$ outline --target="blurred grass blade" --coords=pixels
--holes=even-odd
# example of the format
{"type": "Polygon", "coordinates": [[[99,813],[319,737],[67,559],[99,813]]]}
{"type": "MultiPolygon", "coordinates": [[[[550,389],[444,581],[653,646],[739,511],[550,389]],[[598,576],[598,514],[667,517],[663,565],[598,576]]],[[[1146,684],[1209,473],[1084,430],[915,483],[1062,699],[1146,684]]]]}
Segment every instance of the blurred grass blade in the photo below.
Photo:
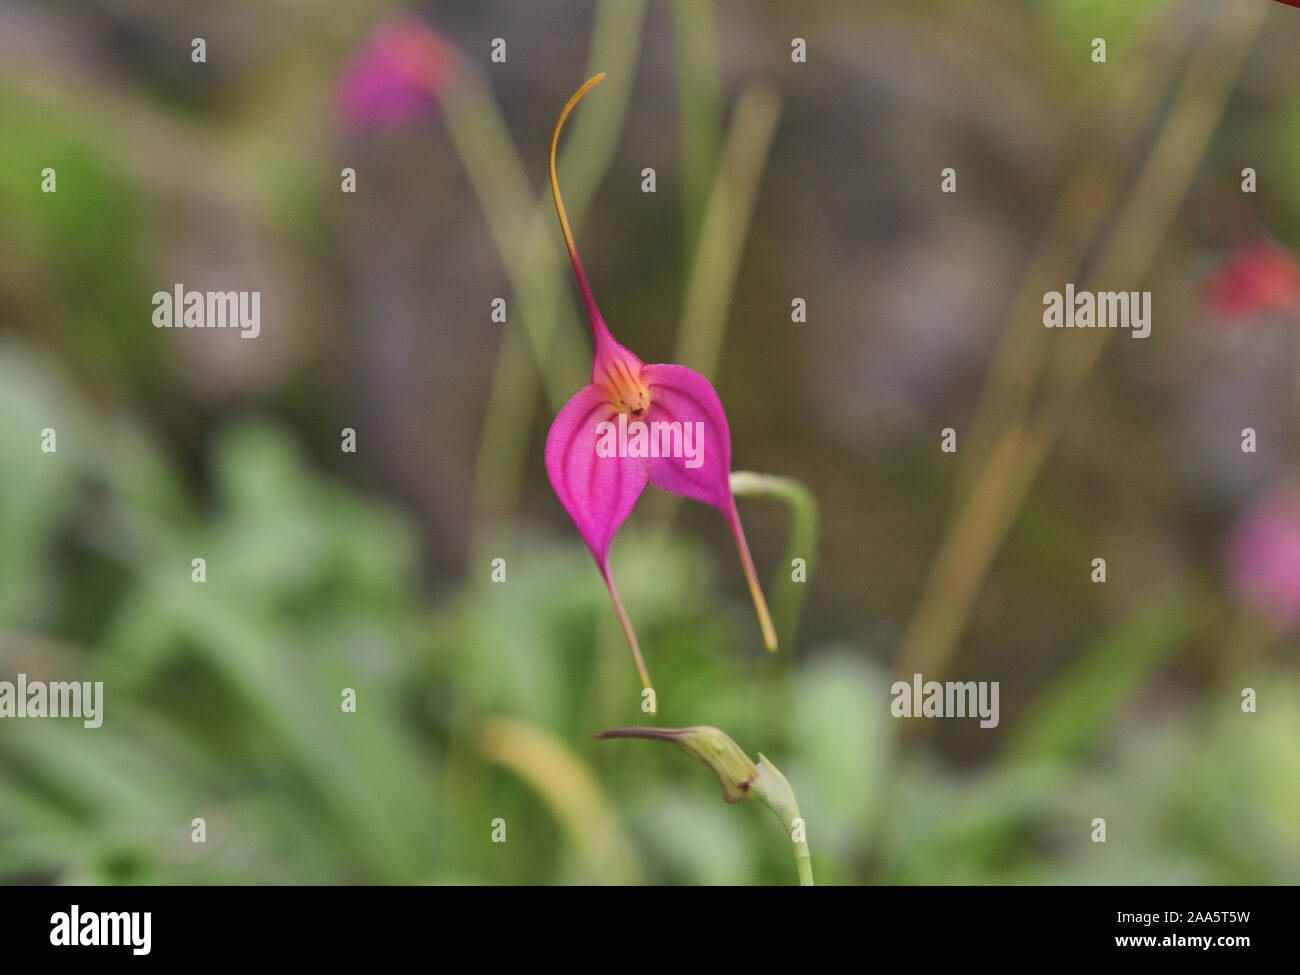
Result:
{"type": "Polygon", "coordinates": [[[1140,608],[1115,630],[1085,650],[1078,661],[1043,698],[1022,725],[1009,754],[1016,759],[1067,758],[1103,736],[1121,708],[1132,699],[1144,680],[1192,633],[1196,631],[1206,613],[1204,594],[1190,586],[1185,586],[1140,608]]]}
{"type": "Polygon", "coordinates": [[[708,197],[710,176],[716,164],[722,128],[722,104],[715,11],[711,0],[673,0],[674,41],[678,82],[678,107],[682,176],[683,254],[688,264],[693,263],[700,226],[708,197]]]}
{"type": "Polygon", "coordinates": [[[486,720],[477,734],[477,748],[484,758],[513,772],[537,792],[552,811],[579,857],[585,874],[593,882],[618,885],[637,884],[640,872],[638,858],[614,811],[605,798],[586,764],[561,742],[535,726],[514,720],[498,718],[486,720]]]}
{"type": "Polygon", "coordinates": [[[750,85],[740,95],[710,194],[687,284],[683,313],[673,361],[685,364],[709,378],[715,373],[732,301],[736,276],[752,213],[754,201],[779,116],[780,98],[766,85],[750,85]]]}

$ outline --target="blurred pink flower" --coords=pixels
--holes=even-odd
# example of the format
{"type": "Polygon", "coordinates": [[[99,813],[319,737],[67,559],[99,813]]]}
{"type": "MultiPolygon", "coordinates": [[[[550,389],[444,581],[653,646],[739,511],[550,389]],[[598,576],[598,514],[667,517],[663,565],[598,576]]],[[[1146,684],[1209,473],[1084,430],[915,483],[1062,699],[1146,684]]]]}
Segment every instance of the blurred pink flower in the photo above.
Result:
{"type": "Polygon", "coordinates": [[[1264,241],[1240,250],[1221,266],[1206,282],[1205,299],[1213,310],[1231,320],[1239,319],[1257,312],[1283,312],[1295,315],[1300,314],[1300,261],[1286,249],[1270,241],[1264,241]]]}
{"type": "Polygon", "coordinates": [[[1281,629],[1293,629],[1300,625],[1300,484],[1284,483],[1271,489],[1249,506],[1231,533],[1228,549],[1228,566],[1231,583],[1239,598],[1261,610],[1281,629]]]}
{"type": "Polygon", "coordinates": [[[398,15],[381,23],[343,69],[339,85],[339,103],[344,120],[355,129],[370,130],[401,125],[431,113],[436,104],[439,91],[451,73],[454,57],[452,46],[416,16],[398,15]]]}

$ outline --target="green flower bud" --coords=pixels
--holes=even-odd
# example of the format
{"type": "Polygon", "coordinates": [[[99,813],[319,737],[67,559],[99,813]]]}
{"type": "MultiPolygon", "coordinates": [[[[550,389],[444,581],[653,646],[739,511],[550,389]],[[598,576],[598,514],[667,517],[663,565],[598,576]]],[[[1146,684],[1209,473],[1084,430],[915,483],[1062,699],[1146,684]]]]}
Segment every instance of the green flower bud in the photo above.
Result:
{"type": "Polygon", "coordinates": [[[596,738],[641,738],[673,742],[688,754],[702,762],[714,772],[722,786],[725,802],[738,803],[748,798],[751,785],[757,773],[757,768],[730,736],[714,727],[707,725],[677,729],[663,729],[647,727],[624,728],[599,733],[596,738]]]}
{"type": "Polygon", "coordinates": [[[624,728],[598,733],[597,738],[641,738],[671,742],[709,767],[721,782],[725,802],[737,803],[753,796],[768,807],[783,824],[792,843],[801,884],[813,885],[811,861],[805,836],[805,829],[792,788],[782,773],[761,754],[756,765],[727,734],[710,725],[675,729],[640,727],[624,728]]]}

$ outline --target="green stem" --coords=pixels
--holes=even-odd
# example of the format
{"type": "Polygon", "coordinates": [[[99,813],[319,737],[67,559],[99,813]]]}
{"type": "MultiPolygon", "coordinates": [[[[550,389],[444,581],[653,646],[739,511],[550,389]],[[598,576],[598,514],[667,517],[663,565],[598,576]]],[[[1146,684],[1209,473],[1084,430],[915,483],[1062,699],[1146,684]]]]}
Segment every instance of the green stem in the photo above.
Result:
{"type": "Polygon", "coordinates": [[[755,774],[750,786],[750,792],[763,803],[781,820],[793,845],[797,871],[801,886],[813,886],[812,862],[806,838],[806,825],[801,816],[793,790],[785,776],[760,752],[755,774]]]}
{"type": "Polygon", "coordinates": [[[791,569],[796,558],[804,559],[806,573],[810,576],[815,565],[819,535],[819,508],[815,498],[806,486],[793,478],[742,471],[731,474],[732,492],[738,497],[756,497],[773,499],[785,504],[790,511],[791,525],[785,558],[771,586],[771,603],[777,623],[779,642],[792,648],[806,591],[806,583],[793,581],[791,569]]]}

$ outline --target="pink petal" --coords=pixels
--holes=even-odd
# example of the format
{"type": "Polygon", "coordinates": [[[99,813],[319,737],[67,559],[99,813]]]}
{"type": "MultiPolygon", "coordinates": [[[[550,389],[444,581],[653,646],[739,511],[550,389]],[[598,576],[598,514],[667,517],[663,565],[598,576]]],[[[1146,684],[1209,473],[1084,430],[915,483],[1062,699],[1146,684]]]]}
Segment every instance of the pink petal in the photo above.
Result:
{"type": "Polygon", "coordinates": [[[701,375],[683,366],[672,364],[652,364],[642,369],[641,378],[649,389],[651,405],[642,419],[649,424],[656,422],[677,422],[702,434],[702,440],[692,439],[699,452],[699,466],[687,466],[696,462],[686,457],[659,457],[649,459],[649,479],[657,488],[707,503],[730,517],[734,507],[730,485],[730,440],[728,423],[719,397],[709,382],[701,375]]]}
{"type": "Polygon", "coordinates": [[[644,458],[597,457],[598,425],[603,421],[617,423],[618,415],[608,401],[605,390],[589,384],[578,392],[561,410],[549,432],[545,452],[545,463],[553,488],[591,551],[603,573],[608,574],[608,550],[613,537],[634,506],[647,483],[648,471],[644,458]]]}
{"type": "Polygon", "coordinates": [[[731,462],[729,428],[719,397],[709,382],[701,375],[683,366],[672,364],[653,364],[642,369],[641,378],[650,391],[650,405],[643,420],[652,425],[657,422],[681,423],[684,434],[687,423],[698,434],[691,443],[696,449],[695,456],[649,458],[649,481],[661,489],[701,501],[718,509],[725,517],[733,535],[768,649],[776,650],[777,638],[736,508],[730,484],[731,462]]]}

